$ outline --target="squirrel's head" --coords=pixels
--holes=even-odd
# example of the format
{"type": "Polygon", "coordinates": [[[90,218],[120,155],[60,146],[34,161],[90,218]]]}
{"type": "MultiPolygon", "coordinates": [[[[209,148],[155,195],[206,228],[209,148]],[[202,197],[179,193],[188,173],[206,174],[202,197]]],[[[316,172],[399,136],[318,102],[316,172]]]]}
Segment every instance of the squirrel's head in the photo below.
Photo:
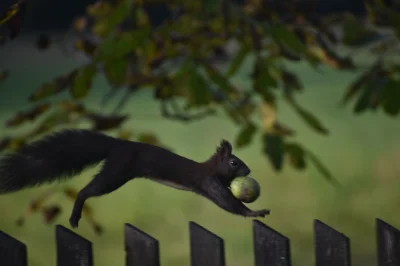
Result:
{"type": "Polygon", "coordinates": [[[232,153],[232,146],[227,140],[222,140],[219,147],[218,147],[216,152],[212,158],[212,160],[214,163],[214,168],[213,170],[215,175],[219,177],[224,184],[229,185],[232,180],[237,177],[241,176],[245,176],[249,174],[250,170],[246,164],[232,153]]]}

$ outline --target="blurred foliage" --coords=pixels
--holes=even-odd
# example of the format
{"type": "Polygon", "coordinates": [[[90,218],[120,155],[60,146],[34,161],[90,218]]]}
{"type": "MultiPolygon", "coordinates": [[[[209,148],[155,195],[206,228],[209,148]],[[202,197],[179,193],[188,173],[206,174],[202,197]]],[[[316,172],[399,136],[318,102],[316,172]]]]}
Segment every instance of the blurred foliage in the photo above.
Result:
{"type": "MultiPolygon", "coordinates": [[[[0,26],[4,25],[5,26],[7,27],[8,31],[7,35],[10,39],[14,39],[20,32],[22,26],[23,20],[26,10],[26,4],[25,0],[18,0],[20,1],[15,1],[15,3],[11,5],[8,9],[4,10],[0,10],[0,26]]],[[[6,37],[0,34],[0,44],[4,42],[6,39],[6,37]]]]}
{"type": "MultiPolygon", "coordinates": [[[[291,140],[296,131],[277,119],[280,101],[286,101],[306,124],[317,134],[328,135],[329,129],[316,115],[298,102],[296,96],[306,89],[299,76],[289,70],[287,66],[289,62],[306,62],[318,72],[324,65],[342,72],[360,70],[353,58],[354,51],[366,48],[377,61],[365,70],[345,91],[343,99],[344,105],[352,101],[356,114],[381,109],[389,116],[397,116],[400,110],[400,65],[395,61],[400,35],[400,24],[399,3],[376,0],[366,0],[367,17],[357,17],[347,12],[321,17],[308,1],[274,1],[250,0],[241,5],[229,0],[205,0],[201,1],[163,0],[134,1],[130,0],[102,0],[88,6],[85,15],[75,18],[67,35],[74,40],[73,48],[75,52],[87,58],[87,63],[49,81],[33,91],[29,99],[35,106],[28,110],[22,111],[6,122],[8,127],[15,127],[30,120],[47,115],[40,125],[27,135],[8,137],[1,141],[0,147],[5,150],[19,147],[31,139],[57,126],[74,126],[78,120],[85,119],[93,123],[92,129],[105,131],[119,128],[119,137],[161,145],[156,136],[145,132],[133,134],[120,129],[128,115],[116,114],[127,102],[130,96],[141,90],[153,90],[154,101],[159,101],[161,114],[167,119],[189,122],[211,115],[218,109],[222,109],[238,127],[236,147],[248,146],[254,137],[261,135],[263,142],[262,149],[274,169],[280,171],[286,163],[298,170],[305,170],[309,164],[314,165],[327,180],[337,185],[331,174],[318,157],[302,145],[291,140]],[[77,102],[84,99],[93,88],[93,81],[99,75],[104,75],[110,86],[110,92],[105,95],[105,103],[117,91],[127,89],[128,93],[118,105],[114,113],[109,115],[93,113],[77,102]],[[239,88],[231,80],[239,71],[244,61],[250,57],[254,58],[251,75],[252,85],[248,88],[239,88]],[[150,7],[165,6],[169,8],[169,15],[162,24],[152,24],[150,7]],[[38,103],[64,91],[69,91],[70,100],[59,103],[38,103]],[[262,127],[253,120],[257,112],[262,115],[262,127]],[[337,51],[343,46],[351,50],[344,56],[337,51]]],[[[22,13],[17,11],[22,1],[2,16],[0,22],[7,26],[12,18],[22,13]]],[[[36,41],[37,49],[46,50],[55,42],[51,37],[42,35],[36,41]]],[[[8,71],[0,72],[0,82],[7,77],[8,71]]]]}

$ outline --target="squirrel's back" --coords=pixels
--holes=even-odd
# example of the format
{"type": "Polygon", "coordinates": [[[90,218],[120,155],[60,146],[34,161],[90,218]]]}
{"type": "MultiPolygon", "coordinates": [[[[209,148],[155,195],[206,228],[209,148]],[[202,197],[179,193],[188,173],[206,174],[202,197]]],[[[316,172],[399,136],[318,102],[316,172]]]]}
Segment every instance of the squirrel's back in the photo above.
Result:
{"type": "Polygon", "coordinates": [[[51,182],[64,177],[69,177],[80,172],[89,166],[97,164],[106,158],[110,150],[124,141],[110,137],[98,132],[89,130],[65,130],[46,137],[40,140],[24,146],[18,150],[0,158],[0,194],[16,191],[26,187],[30,187],[44,183],[51,182]]]}

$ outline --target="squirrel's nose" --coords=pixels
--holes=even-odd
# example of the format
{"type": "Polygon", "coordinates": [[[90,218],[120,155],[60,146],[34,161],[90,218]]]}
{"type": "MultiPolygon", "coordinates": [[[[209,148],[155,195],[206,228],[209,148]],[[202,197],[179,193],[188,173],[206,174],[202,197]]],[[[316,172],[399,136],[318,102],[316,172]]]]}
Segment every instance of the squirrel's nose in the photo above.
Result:
{"type": "Polygon", "coordinates": [[[251,170],[247,168],[247,169],[244,170],[241,174],[241,175],[246,176],[250,174],[251,170]]]}

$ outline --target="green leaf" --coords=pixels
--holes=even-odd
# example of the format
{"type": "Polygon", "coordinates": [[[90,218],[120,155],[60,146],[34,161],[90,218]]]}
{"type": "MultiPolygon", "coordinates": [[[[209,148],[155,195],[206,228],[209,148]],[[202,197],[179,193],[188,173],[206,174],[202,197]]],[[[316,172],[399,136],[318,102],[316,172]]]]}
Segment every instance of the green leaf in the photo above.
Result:
{"type": "Polygon", "coordinates": [[[282,71],[281,75],[282,81],[284,84],[287,90],[291,91],[289,92],[296,91],[301,91],[303,90],[303,86],[299,79],[297,75],[287,71],[282,71]]]}
{"type": "Polygon", "coordinates": [[[371,30],[365,28],[365,27],[362,22],[363,21],[358,21],[353,15],[347,14],[346,15],[343,24],[343,35],[342,40],[343,44],[350,46],[356,46],[366,44],[369,42],[374,41],[374,37],[378,34],[377,33],[371,30]]]}
{"type": "Polygon", "coordinates": [[[122,86],[126,81],[128,65],[128,59],[124,59],[116,60],[112,60],[105,62],[104,67],[105,76],[110,84],[117,87],[122,86]]]}
{"type": "Polygon", "coordinates": [[[400,21],[399,12],[395,10],[393,10],[389,8],[385,7],[386,14],[388,19],[390,23],[393,27],[396,34],[399,39],[400,37],[400,21]]]}
{"type": "Polygon", "coordinates": [[[293,106],[295,110],[307,124],[317,132],[325,135],[329,134],[329,132],[323,124],[311,113],[300,106],[294,101],[293,100],[289,100],[289,103],[293,106]]]}
{"type": "Polygon", "coordinates": [[[116,7],[109,11],[105,12],[104,16],[98,17],[93,26],[92,30],[94,34],[100,37],[104,38],[114,31],[114,29],[128,18],[131,13],[132,7],[132,0],[126,0],[124,1],[119,1],[119,3],[116,7]]]}
{"type": "Polygon", "coordinates": [[[286,143],[285,146],[286,153],[288,154],[290,162],[294,167],[295,169],[299,170],[303,170],[305,169],[307,165],[306,163],[305,156],[306,154],[304,150],[299,144],[295,143],[286,143]]]}
{"type": "Polygon", "coordinates": [[[199,73],[198,73],[197,69],[193,69],[193,70],[189,72],[190,77],[188,89],[189,91],[189,105],[190,107],[206,105],[210,103],[212,99],[212,95],[211,94],[207,88],[208,85],[206,81],[203,76],[199,73]]]}
{"type": "Polygon", "coordinates": [[[267,61],[259,57],[255,61],[254,65],[253,76],[253,90],[259,94],[266,102],[273,102],[275,97],[271,92],[271,88],[276,88],[278,85],[277,81],[272,77],[269,70],[268,63],[267,61]]]}
{"type": "Polygon", "coordinates": [[[251,143],[252,140],[254,136],[257,131],[257,127],[253,123],[249,122],[251,123],[247,123],[244,128],[243,127],[236,138],[236,146],[239,148],[246,146],[251,143]]]}
{"type": "Polygon", "coordinates": [[[222,2],[222,0],[202,0],[203,2],[203,6],[204,10],[207,14],[211,14],[215,12],[221,4],[222,2]]]}
{"type": "Polygon", "coordinates": [[[235,75],[240,68],[243,62],[250,51],[247,46],[244,45],[243,44],[232,61],[226,74],[227,77],[231,77],[231,76],[235,75]]]}
{"type": "Polygon", "coordinates": [[[76,99],[80,99],[86,97],[90,89],[95,75],[97,71],[97,66],[93,64],[89,64],[85,66],[78,70],[77,75],[76,75],[71,88],[71,92],[72,96],[76,99]]]}
{"type": "Polygon", "coordinates": [[[267,133],[263,135],[263,150],[266,154],[268,158],[275,170],[280,171],[282,168],[285,153],[285,149],[284,144],[282,137],[275,135],[267,133]]]}
{"type": "Polygon", "coordinates": [[[333,176],[328,169],[312,152],[308,151],[306,151],[307,156],[309,160],[313,163],[316,168],[324,177],[327,181],[336,186],[340,186],[340,184],[333,176]]]}
{"type": "Polygon", "coordinates": [[[205,64],[205,69],[209,77],[218,87],[226,92],[231,93],[232,93],[235,91],[233,87],[230,83],[229,80],[216,69],[212,66],[208,64],[205,64]]]}
{"type": "Polygon", "coordinates": [[[306,48],[305,44],[291,31],[286,27],[282,25],[278,25],[280,26],[275,26],[271,28],[271,33],[274,38],[278,41],[282,42],[288,48],[292,50],[297,53],[305,53],[307,49],[306,48]]]}
{"type": "Polygon", "coordinates": [[[107,20],[109,27],[113,29],[121,23],[126,19],[128,18],[132,9],[132,1],[126,0],[124,1],[120,1],[120,2],[116,7],[116,8],[112,10],[110,14],[107,16],[107,20]]]}
{"type": "Polygon", "coordinates": [[[95,56],[96,60],[103,60],[105,61],[111,59],[118,59],[122,58],[126,56],[132,52],[139,46],[143,44],[148,38],[151,30],[145,29],[140,29],[132,32],[127,32],[123,33],[117,37],[113,38],[109,38],[104,41],[99,47],[95,56]]]}
{"type": "Polygon", "coordinates": [[[364,86],[364,88],[353,109],[354,113],[359,114],[369,109],[370,105],[371,91],[368,87],[369,86],[364,86]]]}
{"type": "Polygon", "coordinates": [[[400,110],[400,82],[398,81],[393,80],[389,80],[386,86],[384,87],[382,95],[382,104],[384,111],[388,114],[392,116],[395,116],[399,114],[400,110]]]}
{"type": "Polygon", "coordinates": [[[29,96],[29,100],[35,102],[54,95],[59,93],[65,90],[72,84],[77,72],[78,71],[74,70],[69,73],[68,74],[57,77],[51,81],[42,85],[37,89],[29,96]]]}

